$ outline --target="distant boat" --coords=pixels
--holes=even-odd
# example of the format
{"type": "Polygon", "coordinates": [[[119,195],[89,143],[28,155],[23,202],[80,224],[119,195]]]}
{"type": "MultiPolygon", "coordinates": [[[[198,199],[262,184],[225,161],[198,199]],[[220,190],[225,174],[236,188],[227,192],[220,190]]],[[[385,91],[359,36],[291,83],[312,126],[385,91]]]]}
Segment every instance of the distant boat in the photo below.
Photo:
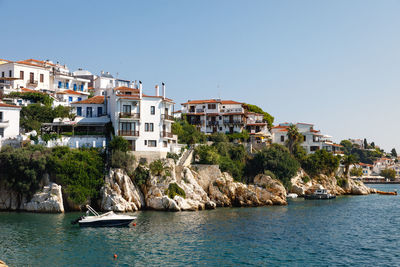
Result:
{"type": "Polygon", "coordinates": [[[287,193],[287,198],[296,198],[299,196],[297,194],[293,193],[289,193],[288,195],[287,193]]]}
{"type": "Polygon", "coordinates": [[[71,224],[78,224],[82,227],[121,227],[128,226],[132,221],[137,218],[133,216],[121,215],[116,214],[112,211],[99,215],[91,206],[87,205],[88,213],[94,214],[91,216],[83,216],[71,222],[71,224]]]}
{"type": "Polygon", "coordinates": [[[313,194],[307,195],[304,196],[305,199],[331,199],[336,198],[336,195],[335,195],[328,193],[326,189],[317,189],[313,194]]]}

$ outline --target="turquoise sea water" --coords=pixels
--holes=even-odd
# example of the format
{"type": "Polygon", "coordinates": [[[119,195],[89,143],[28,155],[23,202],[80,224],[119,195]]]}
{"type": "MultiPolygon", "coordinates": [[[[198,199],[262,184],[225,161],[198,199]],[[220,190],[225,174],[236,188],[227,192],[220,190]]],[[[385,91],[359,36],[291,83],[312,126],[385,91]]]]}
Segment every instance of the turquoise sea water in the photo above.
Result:
{"type": "MultiPolygon", "coordinates": [[[[368,195],[370,196],[346,196],[326,201],[295,199],[286,207],[222,208],[210,211],[172,213],[148,211],[138,212],[137,226],[130,228],[81,228],[69,222],[82,214],[70,213],[62,215],[0,212],[0,258],[10,266],[183,266],[189,265],[226,266],[252,265],[257,266],[374,266],[400,266],[400,196],[368,195]],[[113,259],[114,254],[118,255],[117,260],[113,259]]],[[[388,191],[400,190],[400,185],[372,185],[373,187],[388,191]]]]}

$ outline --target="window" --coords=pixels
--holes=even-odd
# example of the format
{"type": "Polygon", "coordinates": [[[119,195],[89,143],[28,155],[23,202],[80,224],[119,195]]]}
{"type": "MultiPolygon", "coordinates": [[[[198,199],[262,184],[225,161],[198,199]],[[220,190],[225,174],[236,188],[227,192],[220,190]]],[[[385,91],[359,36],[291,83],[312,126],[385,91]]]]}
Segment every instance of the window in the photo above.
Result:
{"type": "Polygon", "coordinates": [[[65,83],[65,88],[68,89],[69,89],[69,82],[67,80],[65,83]]]}
{"type": "Polygon", "coordinates": [[[82,116],[82,107],[77,107],[77,116],[82,116]]]}
{"type": "Polygon", "coordinates": [[[4,137],[4,128],[0,128],[0,137],[4,137]]]}
{"type": "Polygon", "coordinates": [[[145,123],[145,131],[148,132],[153,132],[154,130],[154,124],[152,123],[145,123]]]}
{"type": "Polygon", "coordinates": [[[155,106],[151,106],[151,115],[155,115],[155,106]]]}
{"type": "Polygon", "coordinates": [[[282,135],[281,138],[281,142],[284,142],[285,137],[282,135]]]}
{"type": "Polygon", "coordinates": [[[78,97],[77,101],[81,101],[83,99],[80,97],[78,97]]]}
{"type": "Polygon", "coordinates": [[[98,107],[97,110],[97,116],[102,116],[103,113],[102,108],[103,107],[98,107]]]}
{"type": "Polygon", "coordinates": [[[5,72],[3,70],[2,75],[2,77],[5,77],[5,72]]]}
{"type": "Polygon", "coordinates": [[[0,112],[0,122],[3,121],[3,112],[0,112]]]}
{"type": "Polygon", "coordinates": [[[127,113],[130,114],[131,112],[131,105],[123,105],[123,113],[127,113]]]}
{"type": "Polygon", "coordinates": [[[32,72],[30,72],[30,83],[34,83],[34,73],[32,72]]]}
{"type": "Polygon", "coordinates": [[[85,117],[92,117],[92,107],[87,107],[87,116],[85,117]]]}
{"type": "Polygon", "coordinates": [[[40,74],[40,82],[43,83],[44,81],[44,74],[40,74]]]}
{"type": "Polygon", "coordinates": [[[166,147],[167,147],[168,143],[167,141],[163,141],[163,146],[166,147]]]}
{"type": "Polygon", "coordinates": [[[208,104],[208,109],[216,109],[216,104],[208,104]]]}
{"type": "Polygon", "coordinates": [[[72,102],[73,101],[73,97],[69,97],[69,102],[72,102]]]}
{"type": "Polygon", "coordinates": [[[20,71],[20,79],[24,79],[24,71],[20,71]]]}
{"type": "Polygon", "coordinates": [[[9,70],[9,77],[12,77],[12,70],[9,70]]]}
{"type": "Polygon", "coordinates": [[[62,82],[60,80],[58,83],[58,88],[62,88],[62,82]]]}
{"type": "Polygon", "coordinates": [[[148,147],[156,147],[157,145],[156,140],[148,140],[148,147]]]}
{"type": "Polygon", "coordinates": [[[144,140],[144,145],[147,146],[147,140],[144,140]]]}
{"type": "Polygon", "coordinates": [[[84,87],[84,85],[82,83],[80,87],[81,91],[83,91],[84,87]]]}
{"type": "Polygon", "coordinates": [[[73,86],[73,90],[76,91],[77,89],[77,84],[74,84],[73,86]]]}
{"type": "Polygon", "coordinates": [[[306,142],[306,136],[304,134],[304,142],[306,142]]]}

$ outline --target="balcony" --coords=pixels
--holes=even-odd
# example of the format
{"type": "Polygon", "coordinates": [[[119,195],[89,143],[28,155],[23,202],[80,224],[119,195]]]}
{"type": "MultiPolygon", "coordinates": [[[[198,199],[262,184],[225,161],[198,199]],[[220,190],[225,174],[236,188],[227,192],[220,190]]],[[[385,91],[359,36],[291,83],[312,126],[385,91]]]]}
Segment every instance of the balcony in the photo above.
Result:
{"type": "Polygon", "coordinates": [[[240,125],[244,123],[243,121],[239,120],[224,120],[223,123],[226,124],[240,125]]]}
{"type": "Polygon", "coordinates": [[[163,120],[167,120],[174,121],[174,117],[170,115],[166,114],[162,114],[161,117],[163,120]]]}
{"type": "Polygon", "coordinates": [[[173,134],[170,132],[162,131],[161,133],[161,137],[168,138],[173,138],[173,134]]]}
{"type": "Polygon", "coordinates": [[[124,119],[132,119],[136,120],[140,119],[140,113],[124,112],[120,112],[119,114],[119,118],[124,119]]]}
{"type": "Polygon", "coordinates": [[[0,127],[3,128],[10,126],[9,125],[9,121],[7,120],[8,121],[2,120],[0,120],[0,127]]]}
{"type": "Polygon", "coordinates": [[[30,80],[28,81],[27,82],[28,87],[29,86],[34,86],[35,88],[38,84],[38,81],[36,80],[30,80]]]}
{"type": "Polygon", "coordinates": [[[138,137],[139,135],[139,131],[125,130],[119,130],[118,133],[119,136],[131,136],[138,137]]]}
{"type": "Polygon", "coordinates": [[[199,120],[198,121],[194,120],[189,122],[191,123],[189,124],[196,125],[202,125],[203,123],[203,121],[199,120]]]}
{"type": "Polygon", "coordinates": [[[231,108],[229,109],[220,109],[220,112],[223,113],[241,113],[243,112],[243,108],[231,108]]]}
{"type": "Polygon", "coordinates": [[[208,121],[207,124],[207,126],[218,126],[219,124],[219,122],[217,121],[208,121]]]}

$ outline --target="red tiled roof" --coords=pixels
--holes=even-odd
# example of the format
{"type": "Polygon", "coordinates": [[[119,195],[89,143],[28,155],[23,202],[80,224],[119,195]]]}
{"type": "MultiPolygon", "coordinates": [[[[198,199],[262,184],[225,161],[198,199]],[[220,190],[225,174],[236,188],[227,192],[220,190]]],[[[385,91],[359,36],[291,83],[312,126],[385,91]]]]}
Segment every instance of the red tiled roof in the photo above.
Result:
{"type": "Polygon", "coordinates": [[[189,104],[200,104],[213,103],[230,104],[244,104],[242,103],[230,100],[221,100],[211,99],[209,100],[195,100],[189,101],[185,103],[182,103],[182,105],[189,104]]]}
{"type": "Polygon", "coordinates": [[[12,61],[4,59],[0,59],[0,61],[12,62],[12,61]]]}
{"type": "Polygon", "coordinates": [[[358,163],[358,165],[363,166],[374,167],[374,166],[370,164],[360,163],[362,162],[358,163]]]}
{"type": "Polygon", "coordinates": [[[104,96],[94,96],[94,97],[86,99],[86,100],[79,101],[71,103],[72,104],[103,104],[104,102],[104,96]]]}
{"type": "Polygon", "coordinates": [[[42,93],[40,92],[39,91],[26,88],[21,87],[21,90],[24,92],[36,92],[34,93],[38,92],[36,93],[42,93]]]}
{"type": "Polygon", "coordinates": [[[34,62],[44,64],[53,65],[51,66],[56,66],[55,64],[44,61],[33,59],[28,59],[23,61],[28,62],[34,62]]]}
{"type": "Polygon", "coordinates": [[[285,129],[290,127],[288,126],[283,126],[280,125],[272,127],[272,129],[285,129]]]}
{"type": "Polygon", "coordinates": [[[59,92],[56,93],[59,94],[64,94],[79,95],[86,95],[80,92],[75,91],[68,89],[70,90],[66,90],[59,92]]]}
{"type": "Polygon", "coordinates": [[[43,66],[36,64],[31,63],[26,61],[17,61],[16,63],[22,64],[29,65],[37,67],[39,67],[43,68],[43,66]]]}
{"type": "Polygon", "coordinates": [[[132,88],[128,87],[120,86],[122,87],[117,87],[112,90],[117,91],[127,91],[134,92],[138,94],[140,93],[139,90],[139,89],[132,88]]]}
{"type": "Polygon", "coordinates": [[[3,103],[0,103],[0,107],[5,107],[14,108],[21,109],[21,107],[14,105],[7,104],[3,103]]]}

